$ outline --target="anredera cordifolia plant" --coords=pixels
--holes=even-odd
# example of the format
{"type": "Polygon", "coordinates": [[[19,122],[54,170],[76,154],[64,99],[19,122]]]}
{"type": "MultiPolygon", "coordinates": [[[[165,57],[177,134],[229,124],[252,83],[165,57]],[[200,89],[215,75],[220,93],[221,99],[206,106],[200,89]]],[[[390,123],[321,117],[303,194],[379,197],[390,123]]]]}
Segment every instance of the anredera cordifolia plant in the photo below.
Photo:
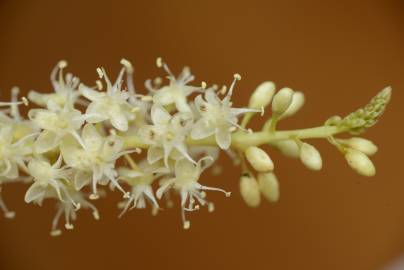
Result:
{"type": "MultiPolygon", "coordinates": [[[[168,81],[157,78],[145,82],[146,94],[140,94],[135,89],[133,81],[133,67],[129,61],[121,59],[123,67],[115,81],[110,80],[104,68],[97,68],[99,78],[93,87],[80,83],[78,78],[69,73],[64,75],[66,61],[60,61],[51,73],[52,93],[30,91],[27,98],[18,99],[18,88],[13,88],[11,102],[0,102],[0,186],[21,181],[29,186],[25,194],[25,202],[41,205],[46,198],[56,201],[57,211],[51,226],[51,236],[61,235],[58,223],[63,215],[65,222],[65,229],[70,230],[74,227],[72,223],[80,209],[90,209],[95,219],[99,219],[99,213],[93,202],[106,194],[105,189],[116,190],[122,193],[123,201],[118,204],[122,217],[129,209],[150,207],[153,214],[166,207],[172,207],[174,200],[178,200],[180,205],[183,228],[188,229],[191,225],[185,213],[199,210],[201,206],[207,206],[208,211],[214,211],[214,204],[207,199],[207,192],[218,191],[229,197],[230,193],[222,189],[203,185],[200,180],[202,173],[209,169],[214,173],[220,173],[220,166],[216,164],[220,151],[224,151],[242,169],[239,184],[241,196],[249,207],[257,207],[261,202],[261,196],[271,202],[279,201],[279,182],[274,172],[275,164],[262,146],[269,146],[289,157],[299,159],[310,170],[322,170],[322,157],[314,146],[307,143],[304,139],[319,138],[326,139],[342,153],[350,167],[363,176],[375,176],[375,168],[369,157],[377,152],[377,147],[370,141],[357,136],[376,123],[391,98],[391,88],[387,87],[377,94],[367,105],[344,117],[334,116],[318,127],[294,130],[277,130],[277,123],[297,113],[305,102],[304,93],[284,87],[276,91],[275,84],[269,81],[261,83],[251,95],[247,108],[234,108],[231,99],[241,75],[235,74],[230,87],[208,86],[206,82],[201,82],[200,86],[189,85],[195,79],[186,66],[176,78],[162,59],[157,58],[157,66],[164,69],[168,81]],[[254,131],[247,127],[251,119],[259,114],[267,120],[261,130],[254,131]],[[30,109],[26,117],[21,116],[18,106],[30,103],[40,107],[30,109]],[[335,136],[342,133],[349,133],[356,137],[342,139],[335,136]]],[[[0,194],[0,206],[6,218],[13,218],[16,214],[7,208],[0,194]]]]}

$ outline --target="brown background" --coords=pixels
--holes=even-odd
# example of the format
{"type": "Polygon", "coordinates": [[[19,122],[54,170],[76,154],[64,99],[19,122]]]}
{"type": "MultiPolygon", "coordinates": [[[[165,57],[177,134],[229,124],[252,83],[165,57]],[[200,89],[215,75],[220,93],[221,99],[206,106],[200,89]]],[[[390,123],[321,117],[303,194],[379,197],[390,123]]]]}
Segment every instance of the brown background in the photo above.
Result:
{"type": "Polygon", "coordinates": [[[236,91],[235,104],[242,107],[255,85],[264,80],[273,80],[280,86],[288,86],[306,92],[307,102],[300,114],[282,124],[282,129],[320,125],[328,116],[347,113],[366,103],[376,92],[391,84],[395,90],[393,100],[381,122],[365,134],[380,146],[380,152],[373,158],[379,173],[372,180],[355,175],[335,149],[323,141],[314,142],[323,153],[325,169],[317,173],[306,170],[298,161],[286,159],[275,152],[271,152],[281,184],[281,201],[275,205],[263,204],[259,209],[249,209],[243,203],[238,192],[238,169],[233,168],[227,158],[221,159],[227,168],[223,177],[215,178],[206,173],[203,182],[235,191],[229,200],[218,194],[210,195],[217,204],[217,211],[210,215],[204,211],[191,215],[192,229],[186,232],[181,229],[178,209],[166,211],[152,218],[148,211],[132,211],[120,221],[117,217],[116,203],[120,199],[115,194],[97,203],[103,213],[100,222],[93,221],[88,212],[81,212],[75,230],[56,239],[47,236],[54,211],[52,202],[41,208],[23,203],[24,186],[6,186],[5,199],[17,214],[17,220],[0,219],[0,270],[19,269],[235,269],[378,269],[404,252],[404,184],[402,162],[403,144],[402,131],[404,72],[404,13],[401,1],[132,1],[125,2],[54,1],[0,1],[0,80],[1,98],[6,100],[10,88],[17,83],[24,91],[31,89],[50,91],[49,73],[58,60],[63,58],[69,61],[69,69],[90,85],[96,78],[95,68],[103,64],[115,77],[122,56],[132,60],[136,69],[136,82],[139,89],[147,78],[162,74],[154,65],[156,56],[163,56],[177,73],[183,65],[190,65],[198,79],[222,84],[230,81],[235,71],[244,76],[236,91]]]}

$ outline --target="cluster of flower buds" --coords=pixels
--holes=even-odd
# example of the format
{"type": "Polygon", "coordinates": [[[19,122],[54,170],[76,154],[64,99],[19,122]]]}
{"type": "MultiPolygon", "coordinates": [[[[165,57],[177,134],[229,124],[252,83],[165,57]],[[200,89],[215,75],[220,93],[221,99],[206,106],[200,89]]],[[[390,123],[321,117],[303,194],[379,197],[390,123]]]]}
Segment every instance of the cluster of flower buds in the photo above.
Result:
{"type": "Polygon", "coordinates": [[[376,152],[377,147],[369,141],[361,138],[340,139],[333,136],[342,132],[358,132],[374,124],[383,111],[392,93],[389,88],[374,98],[370,104],[343,119],[335,117],[321,127],[286,131],[278,131],[276,126],[279,121],[295,114],[304,105],[305,99],[303,93],[285,87],[276,92],[275,83],[263,82],[252,94],[247,108],[234,108],[231,99],[237,82],[242,77],[236,73],[229,87],[208,86],[203,80],[199,86],[189,85],[195,79],[188,68],[184,68],[178,77],[174,76],[165,62],[159,57],[156,63],[167,75],[167,84],[159,77],[145,81],[145,94],[141,94],[135,90],[133,79],[134,70],[131,63],[125,59],[121,60],[122,68],[116,80],[111,81],[104,68],[97,68],[98,77],[93,86],[86,85],[70,73],[63,74],[68,62],[61,60],[51,72],[52,93],[30,91],[27,98],[18,99],[19,89],[13,87],[11,102],[0,102],[0,207],[6,218],[13,218],[16,214],[8,209],[1,196],[2,186],[9,183],[22,182],[29,186],[25,194],[25,202],[41,205],[46,200],[54,200],[57,204],[57,211],[51,225],[51,236],[61,235],[59,224],[61,217],[65,217],[64,228],[71,231],[79,209],[89,209],[97,220],[101,217],[93,201],[105,196],[107,189],[116,190],[122,194],[123,200],[118,203],[121,217],[132,208],[141,209],[150,207],[152,214],[157,214],[160,209],[173,206],[173,200],[177,197],[181,211],[183,229],[191,228],[186,213],[197,211],[206,205],[208,212],[214,211],[214,205],[207,197],[207,191],[219,191],[230,197],[230,192],[201,184],[200,179],[203,172],[211,168],[213,174],[221,171],[216,163],[221,149],[231,158],[241,163],[240,193],[248,206],[257,207],[261,201],[261,195],[270,202],[279,201],[279,183],[274,171],[274,163],[263,147],[270,146],[281,151],[286,156],[300,159],[307,168],[319,171],[322,167],[322,159],[315,147],[302,140],[309,138],[326,138],[342,152],[351,167],[363,176],[375,175],[375,169],[368,157],[376,152]],[[257,113],[263,115],[267,106],[272,107],[272,115],[267,120],[260,131],[255,132],[246,126],[257,113]],[[38,107],[28,110],[27,118],[20,115],[19,105],[28,105],[29,101],[38,107]]]}

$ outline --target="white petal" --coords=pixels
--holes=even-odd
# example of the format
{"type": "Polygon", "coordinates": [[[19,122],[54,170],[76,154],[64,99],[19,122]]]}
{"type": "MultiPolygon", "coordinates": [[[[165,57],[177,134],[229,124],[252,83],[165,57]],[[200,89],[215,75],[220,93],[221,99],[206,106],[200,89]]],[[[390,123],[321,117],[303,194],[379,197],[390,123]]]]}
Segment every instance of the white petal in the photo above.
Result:
{"type": "Polygon", "coordinates": [[[125,113],[113,113],[110,120],[113,127],[120,131],[127,131],[128,129],[128,121],[124,114],[125,113]]]}
{"type": "Polygon", "coordinates": [[[150,164],[151,164],[163,158],[164,157],[164,153],[162,148],[154,146],[150,146],[147,153],[147,159],[150,164]]]}
{"type": "Polygon", "coordinates": [[[102,92],[97,91],[81,84],[79,88],[79,90],[82,94],[83,96],[92,101],[98,99],[99,99],[105,96],[106,95],[102,92]]]}
{"type": "Polygon", "coordinates": [[[152,122],[156,125],[163,125],[167,124],[170,120],[171,119],[171,115],[162,107],[158,105],[153,105],[153,107],[151,109],[151,114],[152,122]]]}
{"type": "Polygon", "coordinates": [[[215,138],[216,136],[216,141],[221,149],[225,150],[229,148],[231,144],[231,134],[228,127],[227,126],[223,126],[216,129],[215,138]]]}
{"type": "Polygon", "coordinates": [[[87,148],[88,149],[92,151],[97,151],[102,148],[103,143],[103,139],[101,135],[98,132],[95,126],[91,124],[86,124],[83,129],[82,132],[82,139],[84,143],[87,148]]]}
{"type": "Polygon", "coordinates": [[[164,106],[167,105],[174,103],[174,97],[170,86],[165,86],[159,90],[154,94],[153,99],[155,103],[158,103],[164,106]]]}
{"type": "Polygon", "coordinates": [[[82,171],[78,171],[75,176],[74,181],[74,185],[76,189],[77,190],[81,190],[84,186],[89,184],[91,181],[92,177],[91,173],[82,171]]]}
{"type": "Polygon", "coordinates": [[[47,152],[57,147],[60,140],[58,136],[54,132],[46,130],[45,130],[40,133],[34,144],[35,150],[39,154],[47,152]]]}
{"type": "Polygon", "coordinates": [[[210,136],[214,134],[215,132],[215,128],[209,125],[205,119],[202,119],[198,120],[192,129],[191,134],[192,139],[196,139],[196,140],[205,138],[210,136]]]}
{"type": "Polygon", "coordinates": [[[29,203],[42,197],[45,195],[45,188],[36,183],[33,183],[27,191],[24,198],[26,203],[29,203]]]}

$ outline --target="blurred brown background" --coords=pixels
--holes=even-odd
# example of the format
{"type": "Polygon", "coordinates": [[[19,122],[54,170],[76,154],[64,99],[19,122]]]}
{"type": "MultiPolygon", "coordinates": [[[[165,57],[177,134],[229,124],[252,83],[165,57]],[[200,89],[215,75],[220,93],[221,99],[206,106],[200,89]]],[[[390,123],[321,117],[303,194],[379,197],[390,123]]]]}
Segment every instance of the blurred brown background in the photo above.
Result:
{"type": "Polygon", "coordinates": [[[215,178],[206,173],[202,182],[235,191],[229,200],[218,194],[210,194],[218,209],[211,215],[203,211],[190,215],[193,224],[190,231],[182,231],[179,209],[165,211],[153,218],[148,211],[131,211],[122,220],[117,220],[116,194],[98,202],[103,218],[98,222],[93,221],[88,212],[80,212],[75,231],[65,233],[57,240],[48,235],[54,211],[52,202],[41,208],[23,203],[24,186],[5,186],[4,198],[12,209],[17,211],[17,220],[0,219],[0,270],[21,269],[204,269],[337,269],[368,270],[379,269],[404,253],[404,182],[402,164],[403,141],[404,33],[403,1],[162,1],[9,1],[1,0],[0,5],[0,93],[3,100],[9,97],[9,90],[14,84],[26,91],[30,89],[50,91],[49,73],[59,59],[68,59],[70,70],[90,85],[97,77],[94,69],[102,64],[114,77],[120,68],[119,61],[123,56],[132,60],[136,69],[136,84],[141,88],[145,79],[163,74],[155,66],[155,57],[162,56],[176,73],[185,65],[191,66],[198,79],[221,84],[230,82],[234,72],[244,75],[236,90],[235,104],[242,107],[254,87],[263,80],[273,80],[280,86],[287,86],[306,92],[307,104],[298,115],[282,124],[281,128],[294,128],[320,125],[330,115],[348,113],[365,103],[384,86],[392,85],[394,90],[392,103],[378,125],[364,135],[379,144],[380,150],[373,159],[379,172],[372,180],[355,174],[336,150],[325,142],[314,142],[322,152],[325,166],[321,172],[309,172],[300,163],[271,152],[281,184],[281,201],[275,205],[264,203],[259,209],[249,209],[243,203],[238,192],[238,168],[234,169],[226,157],[221,160],[226,166],[225,177],[215,178]]]}

